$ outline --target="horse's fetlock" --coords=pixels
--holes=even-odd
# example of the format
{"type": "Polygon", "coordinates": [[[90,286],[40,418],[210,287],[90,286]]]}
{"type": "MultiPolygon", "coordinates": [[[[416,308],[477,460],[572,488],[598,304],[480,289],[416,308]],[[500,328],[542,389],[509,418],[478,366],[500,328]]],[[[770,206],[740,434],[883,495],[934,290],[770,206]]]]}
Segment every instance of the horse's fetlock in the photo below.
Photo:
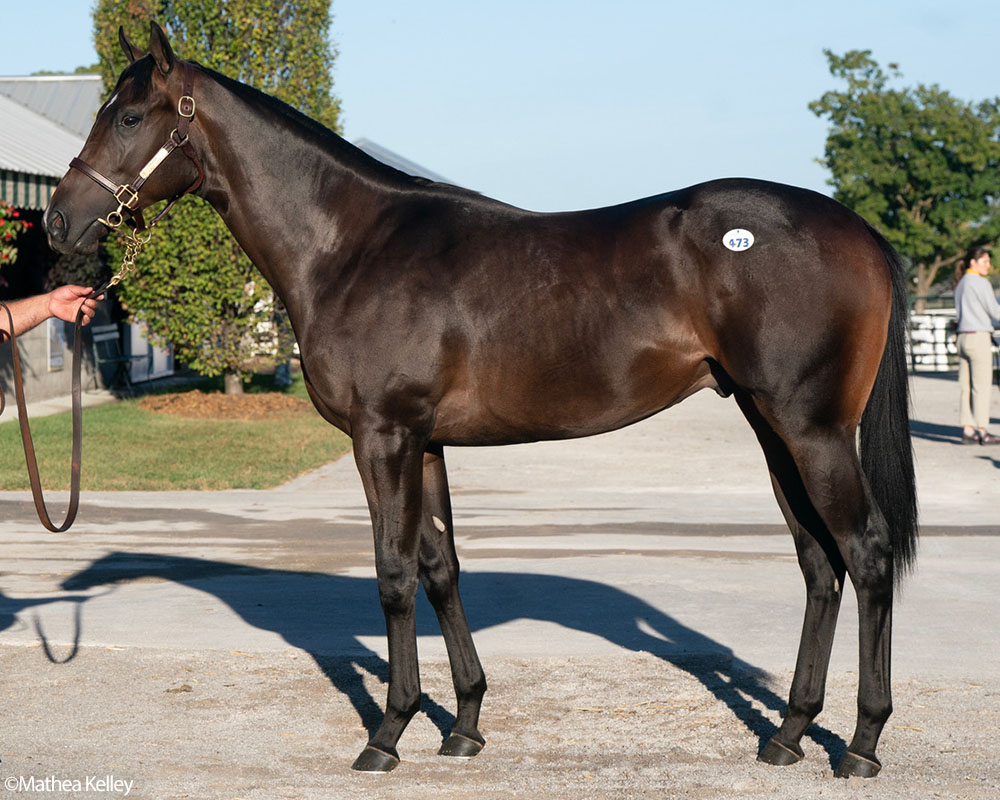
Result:
{"type": "Polygon", "coordinates": [[[893,712],[893,706],[891,700],[885,700],[884,702],[859,699],[858,707],[859,711],[859,717],[878,726],[884,725],[893,712]]]}
{"type": "Polygon", "coordinates": [[[407,720],[412,719],[421,708],[421,697],[419,693],[404,705],[400,710],[401,716],[407,720]]]}
{"type": "Polygon", "coordinates": [[[487,691],[488,687],[485,675],[481,675],[467,687],[464,693],[466,699],[481,701],[487,691]]]}
{"type": "Polygon", "coordinates": [[[801,716],[806,719],[814,719],[822,710],[824,706],[824,700],[822,697],[815,699],[807,699],[798,698],[793,695],[789,697],[788,710],[789,714],[796,714],[801,716]]]}

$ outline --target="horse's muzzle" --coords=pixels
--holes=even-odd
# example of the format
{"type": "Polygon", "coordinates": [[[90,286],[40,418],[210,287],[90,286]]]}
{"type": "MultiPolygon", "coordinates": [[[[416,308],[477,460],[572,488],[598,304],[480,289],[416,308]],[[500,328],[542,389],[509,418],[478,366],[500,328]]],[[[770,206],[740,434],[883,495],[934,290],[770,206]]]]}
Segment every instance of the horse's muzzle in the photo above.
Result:
{"type": "Polygon", "coordinates": [[[96,250],[103,227],[95,221],[76,233],[73,233],[72,218],[67,212],[51,204],[44,214],[42,223],[47,236],[49,246],[55,251],[63,254],[78,253],[92,253],[96,250]]]}

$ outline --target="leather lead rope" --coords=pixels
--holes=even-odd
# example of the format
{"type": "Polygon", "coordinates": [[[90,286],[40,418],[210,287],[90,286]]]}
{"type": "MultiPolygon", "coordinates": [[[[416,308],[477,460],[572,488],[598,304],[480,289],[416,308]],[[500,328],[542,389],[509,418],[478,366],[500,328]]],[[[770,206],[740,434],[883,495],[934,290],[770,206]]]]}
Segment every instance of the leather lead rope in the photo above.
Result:
{"type": "MultiPolygon", "coordinates": [[[[0,307],[7,316],[9,336],[12,350],[12,362],[16,404],[18,409],[18,419],[31,491],[37,515],[43,526],[51,532],[65,532],[73,525],[78,511],[81,479],[82,428],[82,382],[81,378],[83,307],[82,301],[75,320],[71,375],[72,421],[72,445],[70,495],[69,503],[63,523],[57,527],[51,520],[44,500],[39,472],[29,424],[23,386],[22,372],[13,320],[9,307],[0,301],[0,307]]],[[[124,274],[130,271],[124,263],[122,270],[110,280],[93,290],[82,300],[98,299],[121,280],[124,274]]],[[[0,416],[6,406],[6,397],[0,386],[0,416]]]]}
{"type": "MultiPolygon", "coordinates": [[[[23,445],[30,485],[36,511],[43,526],[53,532],[63,532],[69,529],[75,520],[79,506],[82,438],[82,391],[81,372],[83,303],[78,313],[75,322],[72,371],[72,451],[70,497],[65,519],[58,527],[51,520],[44,501],[35,453],[28,420],[22,380],[22,373],[12,315],[7,305],[0,302],[0,307],[6,313],[12,354],[15,395],[19,415],[18,419],[23,445]]],[[[0,415],[7,402],[0,387],[0,415]]],[[[103,289],[92,292],[90,297],[98,296],[103,289]]]]}

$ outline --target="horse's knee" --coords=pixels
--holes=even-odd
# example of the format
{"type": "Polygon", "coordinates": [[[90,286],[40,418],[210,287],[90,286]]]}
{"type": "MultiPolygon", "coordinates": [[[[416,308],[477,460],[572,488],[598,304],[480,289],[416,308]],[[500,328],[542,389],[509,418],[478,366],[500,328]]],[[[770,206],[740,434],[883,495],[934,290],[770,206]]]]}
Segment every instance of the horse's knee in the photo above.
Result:
{"type": "Polygon", "coordinates": [[[457,588],[459,572],[457,563],[450,559],[439,549],[433,549],[423,547],[420,554],[419,573],[421,582],[432,605],[437,608],[447,603],[453,596],[457,588]]]}
{"type": "Polygon", "coordinates": [[[407,614],[414,610],[416,594],[418,583],[417,577],[407,578],[395,576],[379,577],[379,594],[381,605],[386,616],[393,616],[407,614]]]}
{"type": "Polygon", "coordinates": [[[443,610],[450,607],[457,591],[457,581],[451,571],[442,571],[432,575],[424,575],[422,581],[426,595],[434,609],[443,610]]]}

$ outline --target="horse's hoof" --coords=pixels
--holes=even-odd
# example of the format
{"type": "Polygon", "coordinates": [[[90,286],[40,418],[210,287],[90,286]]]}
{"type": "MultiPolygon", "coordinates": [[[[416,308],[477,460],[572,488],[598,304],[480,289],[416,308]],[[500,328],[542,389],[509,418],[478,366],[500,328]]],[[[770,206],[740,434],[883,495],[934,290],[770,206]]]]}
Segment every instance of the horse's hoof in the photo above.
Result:
{"type": "Polygon", "coordinates": [[[352,766],[352,770],[369,773],[386,773],[394,769],[399,763],[398,754],[385,752],[369,745],[365,747],[352,766]]]}
{"type": "Polygon", "coordinates": [[[804,756],[803,752],[797,744],[791,745],[784,744],[772,738],[758,755],[757,760],[761,762],[777,766],[786,766],[794,764],[801,760],[804,756]]]}
{"type": "Polygon", "coordinates": [[[870,778],[877,776],[881,769],[881,764],[874,755],[862,756],[847,751],[835,771],[835,776],[841,778],[859,777],[870,778]]]}
{"type": "Polygon", "coordinates": [[[475,740],[457,733],[452,733],[439,750],[439,755],[460,758],[471,758],[478,754],[484,747],[484,742],[475,740]]]}

